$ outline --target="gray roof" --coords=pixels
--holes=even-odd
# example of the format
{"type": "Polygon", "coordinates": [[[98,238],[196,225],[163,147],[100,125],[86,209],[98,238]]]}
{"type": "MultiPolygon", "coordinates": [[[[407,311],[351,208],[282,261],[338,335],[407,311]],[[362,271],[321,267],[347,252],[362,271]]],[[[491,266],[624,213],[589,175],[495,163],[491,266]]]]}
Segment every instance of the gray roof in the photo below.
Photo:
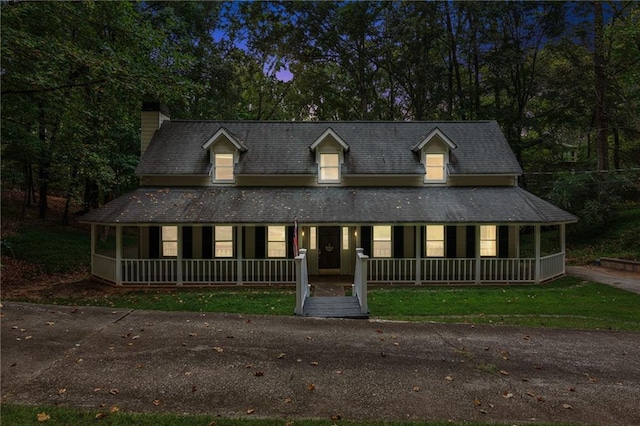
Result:
{"type": "Polygon", "coordinates": [[[331,224],[418,223],[559,223],[575,222],[577,218],[518,187],[325,187],[310,188],[298,187],[274,188],[231,187],[169,188],[146,187],[135,190],[82,217],[82,222],[103,223],[193,223],[224,223],[228,224],[291,223],[296,218],[300,223],[331,224]]]}
{"type": "Polygon", "coordinates": [[[209,169],[209,155],[201,146],[222,127],[226,129],[245,144],[247,151],[241,153],[235,174],[317,174],[317,168],[314,154],[308,147],[330,127],[350,146],[342,170],[342,174],[424,174],[424,169],[417,154],[411,151],[418,144],[436,127],[458,146],[450,152],[449,172],[453,174],[521,174],[521,169],[497,123],[493,121],[410,122],[351,122],[347,121],[321,122],[233,121],[187,121],[173,120],[164,122],[151,141],[136,170],[137,174],[207,174],[209,169]]]}

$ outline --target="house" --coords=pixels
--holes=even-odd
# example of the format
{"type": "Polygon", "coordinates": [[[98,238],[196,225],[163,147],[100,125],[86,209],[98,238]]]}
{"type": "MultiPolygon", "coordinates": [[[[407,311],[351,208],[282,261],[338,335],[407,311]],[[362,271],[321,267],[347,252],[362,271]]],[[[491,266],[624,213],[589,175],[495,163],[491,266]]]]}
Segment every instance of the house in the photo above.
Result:
{"type": "Polygon", "coordinates": [[[142,186],[82,217],[91,227],[93,276],[118,285],[229,285],[307,282],[307,277],[328,274],[352,276],[358,294],[367,283],[539,283],[565,273],[565,226],[578,218],[518,187],[518,177],[523,173],[496,121],[406,122],[193,121],[171,120],[165,108],[155,103],[144,103],[142,114],[141,160],[136,170],[142,186]],[[541,255],[541,228],[558,230],[557,251],[541,255]],[[521,257],[521,229],[533,229],[533,251],[521,257]],[[116,235],[110,246],[109,235],[116,235]]]}

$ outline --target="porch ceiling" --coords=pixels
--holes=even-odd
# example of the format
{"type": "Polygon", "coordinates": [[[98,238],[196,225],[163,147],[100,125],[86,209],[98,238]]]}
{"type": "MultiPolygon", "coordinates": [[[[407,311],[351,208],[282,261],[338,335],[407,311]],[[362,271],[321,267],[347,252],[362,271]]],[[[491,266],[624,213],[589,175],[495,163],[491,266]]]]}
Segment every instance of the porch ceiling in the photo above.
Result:
{"type": "Polygon", "coordinates": [[[518,187],[427,187],[423,188],[395,187],[316,187],[257,188],[245,187],[170,188],[143,187],[112,201],[106,205],[83,216],[80,221],[88,223],[119,223],[124,224],[159,223],[289,223],[297,219],[299,223],[332,223],[336,224],[377,223],[565,223],[578,221],[576,217],[518,187]]]}

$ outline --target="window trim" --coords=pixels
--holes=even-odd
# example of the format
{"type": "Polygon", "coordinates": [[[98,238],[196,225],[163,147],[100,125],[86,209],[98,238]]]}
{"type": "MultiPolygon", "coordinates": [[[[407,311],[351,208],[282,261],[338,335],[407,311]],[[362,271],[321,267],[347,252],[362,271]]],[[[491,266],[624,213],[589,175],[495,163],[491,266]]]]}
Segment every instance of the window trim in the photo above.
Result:
{"type": "Polygon", "coordinates": [[[211,174],[212,178],[212,182],[217,183],[231,183],[235,181],[235,153],[231,152],[213,152],[212,170],[211,174]],[[218,166],[217,161],[219,156],[231,156],[231,166],[218,166]],[[231,169],[231,178],[227,179],[220,179],[217,176],[220,169],[231,169]]]}
{"type": "Polygon", "coordinates": [[[434,258],[444,258],[446,253],[446,229],[445,225],[433,224],[435,225],[425,225],[425,257],[434,258]],[[429,242],[441,242],[442,250],[441,254],[435,255],[429,255],[429,242]],[[436,227],[441,228],[442,232],[442,239],[429,239],[429,227],[436,227]]]}
{"type": "Polygon", "coordinates": [[[266,232],[266,245],[267,243],[266,252],[266,257],[270,259],[283,259],[287,258],[287,227],[284,225],[268,225],[266,232]],[[270,239],[270,232],[269,232],[271,228],[282,228],[284,231],[284,240],[276,240],[270,239]],[[278,245],[282,245],[283,255],[281,256],[272,256],[270,253],[270,247],[271,243],[277,243],[278,245]]]}
{"type": "Polygon", "coordinates": [[[481,257],[498,257],[498,226],[489,224],[490,225],[480,225],[480,231],[479,229],[480,239],[479,243],[480,253],[481,257]],[[483,228],[493,228],[493,238],[483,238],[483,228]],[[492,249],[492,254],[483,254],[483,250],[487,250],[487,248],[483,247],[483,242],[492,243],[492,247],[489,247],[489,249],[492,249]]]}
{"type": "Polygon", "coordinates": [[[229,225],[215,225],[213,228],[213,258],[229,259],[234,257],[234,247],[233,230],[233,226],[229,225]],[[228,243],[231,242],[231,253],[226,256],[222,256],[218,255],[218,249],[217,247],[218,243],[228,243]],[[230,239],[219,239],[219,228],[230,228],[231,232],[230,239]]]}
{"type": "Polygon", "coordinates": [[[372,228],[372,247],[371,249],[372,253],[372,257],[376,258],[380,258],[387,259],[393,258],[393,229],[391,225],[374,225],[372,228]],[[388,256],[382,256],[376,255],[376,243],[388,243],[388,249],[389,253],[388,256]],[[376,228],[389,228],[389,239],[376,239],[376,228]]]}
{"type": "Polygon", "coordinates": [[[178,234],[180,231],[178,226],[172,225],[165,225],[160,227],[160,231],[161,253],[163,258],[177,258],[179,249],[178,244],[178,234]],[[175,239],[170,239],[165,237],[165,229],[169,230],[169,228],[175,228],[175,239]],[[175,243],[175,254],[166,254],[166,250],[167,248],[165,244],[169,243],[175,243]]]}
{"type": "Polygon", "coordinates": [[[423,161],[425,170],[424,177],[424,183],[445,183],[447,180],[447,176],[448,152],[433,152],[425,151],[423,155],[423,161]],[[433,156],[437,155],[442,157],[442,166],[435,167],[427,165],[427,156],[433,156]],[[442,178],[436,179],[428,179],[427,175],[429,168],[433,169],[442,170],[442,178]]]}
{"type": "Polygon", "coordinates": [[[342,153],[338,151],[319,151],[318,154],[317,165],[318,163],[318,183],[341,183],[341,176],[342,172],[341,168],[342,162],[342,153]],[[322,158],[326,155],[333,155],[337,156],[337,166],[322,166],[322,158]],[[322,179],[322,173],[323,169],[337,169],[337,179],[322,179]]]}

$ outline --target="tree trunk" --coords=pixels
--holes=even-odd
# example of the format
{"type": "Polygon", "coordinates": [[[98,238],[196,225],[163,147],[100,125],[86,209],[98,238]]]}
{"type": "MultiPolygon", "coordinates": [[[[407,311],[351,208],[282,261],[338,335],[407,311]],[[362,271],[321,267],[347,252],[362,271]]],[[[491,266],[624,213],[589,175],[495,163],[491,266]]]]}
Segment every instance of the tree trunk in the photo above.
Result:
{"type": "Polygon", "coordinates": [[[613,155],[614,169],[617,170],[621,169],[620,160],[620,143],[619,132],[617,127],[613,127],[612,132],[613,132],[614,142],[614,150],[613,155]]]}
{"type": "Polygon", "coordinates": [[[609,169],[608,162],[608,120],[606,106],[606,94],[607,86],[605,54],[604,49],[603,8],[601,2],[594,2],[595,42],[594,62],[595,74],[595,88],[596,100],[595,111],[597,166],[597,171],[604,171],[609,169]]]}
{"type": "Polygon", "coordinates": [[[39,138],[41,146],[41,150],[38,161],[38,172],[39,186],[38,195],[39,199],[38,208],[38,217],[45,220],[48,207],[47,200],[49,173],[50,163],[48,159],[49,157],[46,130],[45,117],[44,102],[40,101],[39,104],[39,124],[38,128],[39,138]]]}

